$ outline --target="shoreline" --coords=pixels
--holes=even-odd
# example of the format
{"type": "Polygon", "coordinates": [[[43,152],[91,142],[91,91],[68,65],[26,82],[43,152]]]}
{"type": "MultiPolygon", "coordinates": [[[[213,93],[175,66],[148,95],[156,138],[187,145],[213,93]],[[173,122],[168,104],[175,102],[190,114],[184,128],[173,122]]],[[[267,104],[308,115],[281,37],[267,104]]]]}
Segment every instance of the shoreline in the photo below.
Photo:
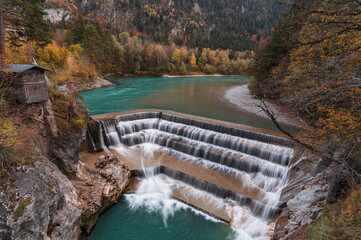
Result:
{"type": "MultiPolygon", "coordinates": [[[[261,101],[253,97],[248,88],[248,83],[243,85],[237,86],[229,88],[224,92],[222,97],[226,103],[236,108],[237,109],[257,116],[269,120],[269,118],[265,112],[257,106],[261,103],[261,101]]],[[[282,124],[289,126],[298,128],[303,129],[307,128],[306,124],[298,118],[290,113],[291,112],[286,111],[279,106],[268,101],[266,101],[267,105],[271,111],[275,113],[276,119],[282,124]]]]}
{"type": "Polygon", "coordinates": [[[107,87],[115,84],[103,78],[99,77],[95,80],[96,81],[83,83],[76,84],[72,84],[69,88],[71,92],[81,92],[95,89],[100,88],[107,87]]]}
{"type": "Polygon", "coordinates": [[[183,75],[179,74],[161,74],[146,72],[140,72],[138,73],[133,73],[113,74],[107,74],[103,76],[103,78],[116,77],[148,77],[146,76],[152,77],[171,78],[194,77],[249,77],[246,75],[234,75],[214,74],[208,74],[201,72],[190,72],[186,74],[183,75]]]}
{"type": "MultiPolygon", "coordinates": [[[[178,75],[173,75],[165,74],[160,77],[165,78],[175,78],[192,77],[238,77],[238,76],[240,77],[244,75],[230,75],[214,74],[204,74],[200,73],[198,74],[194,74],[178,75]]],[[[246,77],[245,75],[244,77],[246,77]]]]}

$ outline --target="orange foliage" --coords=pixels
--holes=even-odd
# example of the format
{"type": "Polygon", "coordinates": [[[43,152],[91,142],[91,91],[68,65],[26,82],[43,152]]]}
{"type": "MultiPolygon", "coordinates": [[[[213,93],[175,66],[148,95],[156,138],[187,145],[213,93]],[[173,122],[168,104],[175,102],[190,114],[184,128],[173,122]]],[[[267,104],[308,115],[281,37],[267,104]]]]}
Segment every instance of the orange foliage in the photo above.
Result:
{"type": "MultiPolygon", "coordinates": [[[[299,36],[300,45],[292,51],[290,56],[289,73],[284,82],[286,91],[284,97],[293,97],[292,107],[298,111],[307,115],[317,129],[310,137],[322,142],[331,137],[335,142],[347,141],[356,143],[361,141],[361,81],[360,77],[361,61],[361,31],[354,28],[361,20],[361,15],[346,14],[353,11],[350,6],[346,4],[333,6],[331,3],[321,8],[319,12],[311,15],[304,24],[299,36]]],[[[361,10],[360,5],[357,10],[361,10]]]]}

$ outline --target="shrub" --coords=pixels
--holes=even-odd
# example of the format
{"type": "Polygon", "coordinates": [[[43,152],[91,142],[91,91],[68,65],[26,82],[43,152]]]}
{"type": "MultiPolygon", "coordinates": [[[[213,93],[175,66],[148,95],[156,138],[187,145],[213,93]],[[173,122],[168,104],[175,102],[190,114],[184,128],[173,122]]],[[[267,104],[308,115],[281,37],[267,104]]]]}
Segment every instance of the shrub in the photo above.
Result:
{"type": "Polygon", "coordinates": [[[360,189],[356,191],[346,199],[335,204],[329,205],[327,207],[322,213],[322,216],[320,220],[309,228],[309,233],[310,239],[325,240],[354,240],[358,239],[361,235],[361,191],[360,189]]]}

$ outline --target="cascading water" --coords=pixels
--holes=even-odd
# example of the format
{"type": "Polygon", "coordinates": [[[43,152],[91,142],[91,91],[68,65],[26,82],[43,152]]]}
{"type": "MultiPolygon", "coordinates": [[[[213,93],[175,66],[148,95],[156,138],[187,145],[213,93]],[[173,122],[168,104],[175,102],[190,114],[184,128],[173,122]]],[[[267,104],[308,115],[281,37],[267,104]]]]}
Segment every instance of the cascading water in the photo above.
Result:
{"type": "MultiPolygon", "coordinates": [[[[94,151],[110,149],[116,150],[126,158],[133,151],[139,151],[138,160],[142,170],[133,170],[133,176],[142,178],[135,193],[126,194],[127,202],[132,209],[143,207],[149,211],[162,211],[165,225],[168,216],[180,209],[185,209],[189,206],[172,198],[178,194],[180,198],[184,197],[213,209],[215,213],[225,212],[231,223],[232,228],[236,230],[238,239],[266,239],[272,221],[280,210],[280,197],[282,189],[287,182],[290,162],[293,155],[292,143],[287,139],[265,134],[221,125],[161,112],[143,112],[121,115],[114,119],[93,122],[88,126],[89,142],[94,151]],[[178,171],[168,167],[166,162],[157,162],[157,158],[153,153],[162,153],[202,168],[213,170],[236,179],[235,186],[230,190],[228,185],[217,181],[217,176],[214,183],[207,182],[207,176],[199,176],[189,169],[189,173],[178,171]]],[[[205,214],[192,208],[198,214],[205,214]]]]}

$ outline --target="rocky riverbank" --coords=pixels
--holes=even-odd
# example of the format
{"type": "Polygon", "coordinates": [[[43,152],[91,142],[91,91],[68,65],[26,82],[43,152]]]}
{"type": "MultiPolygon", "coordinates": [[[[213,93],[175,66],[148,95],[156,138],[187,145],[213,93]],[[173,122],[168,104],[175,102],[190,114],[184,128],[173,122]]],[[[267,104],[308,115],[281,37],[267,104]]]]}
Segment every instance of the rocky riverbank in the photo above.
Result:
{"type": "Polygon", "coordinates": [[[98,77],[93,81],[89,82],[79,82],[66,86],[71,92],[78,92],[85,91],[93,89],[100,88],[113,85],[114,84],[105,79],[98,77]]]}
{"type": "MultiPolygon", "coordinates": [[[[269,118],[266,113],[259,107],[262,103],[259,99],[254,98],[250,92],[246,83],[244,85],[233,87],[225,91],[223,96],[225,100],[236,108],[242,111],[248,112],[250,113],[266,119],[270,119],[269,118]]],[[[283,124],[300,128],[304,128],[306,127],[305,123],[284,109],[270,102],[265,102],[269,108],[275,115],[278,121],[283,124]]]]}
{"type": "MultiPolygon", "coordinates": [[[[301,148],[297,147],[295,159],[299,162],[293,164],[293,168],[290,172],[292,179],[283,190],[281,197],[281,201],[285,202],[285,206],[276,222],[272,239],[292,239],[307,240],[309,236],[306,228],[321,216],[321,212],[324,208],[330,187],[330,178],[332,170],[332,166],[328,166],[323,160],[301,148]]],[[[263,118],[268,118],[267,114],[260,109],[261,101],[253,97],[250,92],[246,83],[245,85],[233,87],[225,91],[223,97],[233,106],[242,111],[248,112],[263,118]]],[[[306,128],[306,124],[302,121],[291,114],[285,109],[270,102],[266,102],[267,106],[277,117],[279,123],[290,126],[300,128],[306,128]]]]}
{"type": "Polygon", "coordinates": [[[126,165],[122,163],[116,155],[101,155],[96,163],[86,162],[79,162],[79,166],[77,174],[77,178],[72,180],[72,182],[76,190],[78,197],[78,206],[81,212],[80,219],[80,226],[84,233],[88,235],[95,225],[100,214],[110,207],[118,202],[129,182],[131,173],[126,165]]]}

